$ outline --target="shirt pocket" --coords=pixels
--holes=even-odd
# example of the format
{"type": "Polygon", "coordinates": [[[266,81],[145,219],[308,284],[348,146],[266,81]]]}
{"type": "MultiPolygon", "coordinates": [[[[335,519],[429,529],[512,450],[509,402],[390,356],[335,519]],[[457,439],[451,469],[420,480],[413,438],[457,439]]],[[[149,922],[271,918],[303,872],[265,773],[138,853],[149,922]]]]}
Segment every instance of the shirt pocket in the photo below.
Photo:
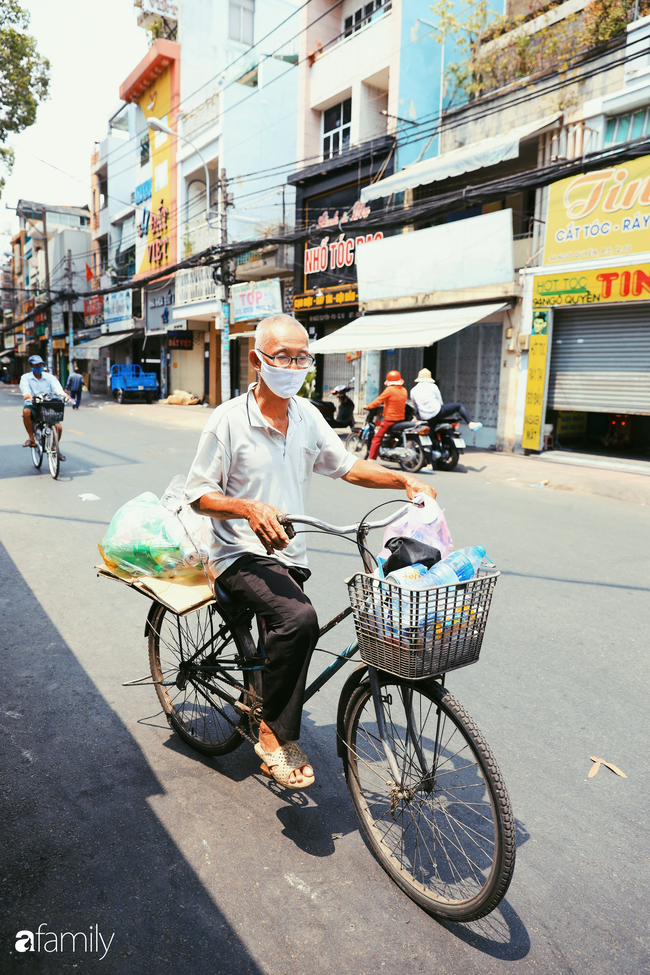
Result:
{"type": "Polygon", "coordinates": [[[307,447],[303,447],[301,451],[299,474],[299,478],[301,483],[308,479],[312,474],[314,465],[320,453],[318,449],[307,447]]]}

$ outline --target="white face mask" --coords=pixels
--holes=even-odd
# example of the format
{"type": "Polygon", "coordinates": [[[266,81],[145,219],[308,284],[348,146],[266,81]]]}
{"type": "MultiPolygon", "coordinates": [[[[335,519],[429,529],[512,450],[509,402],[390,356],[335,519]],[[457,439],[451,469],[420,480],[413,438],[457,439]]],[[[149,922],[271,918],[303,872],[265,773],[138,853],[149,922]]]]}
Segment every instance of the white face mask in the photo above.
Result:
{"type": "Polygon", "coordinates": [[[283,399],[288,399],[297,394],[303,384],[309,368],[301,369],[281,368],[270,365],[258,354],[261,363],[260,374],[265,383],[274,394],[283,399]]]}

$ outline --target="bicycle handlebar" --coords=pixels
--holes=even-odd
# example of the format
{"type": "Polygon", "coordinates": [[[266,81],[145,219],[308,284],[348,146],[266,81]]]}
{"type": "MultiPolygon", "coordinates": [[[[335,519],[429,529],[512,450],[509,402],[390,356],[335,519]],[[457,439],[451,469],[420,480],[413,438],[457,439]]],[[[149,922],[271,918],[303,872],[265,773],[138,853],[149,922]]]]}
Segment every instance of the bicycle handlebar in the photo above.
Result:
{"type": "MultiPolygon", "coordinates": [[[[303,524],[311,526],[333,534],[342,535],[351,534],[357,532],[361,523],[360,522],[346,526],[335,526],[315,518],[304,515],[285,515],[278,519],[283,526],[287,524],[303,524]]],[[[365,526],[369,529],[383,528],[395,521],[406,513],[416,501],[409,501],[385,519],[374,522],[366,522],[365,526]]]]}

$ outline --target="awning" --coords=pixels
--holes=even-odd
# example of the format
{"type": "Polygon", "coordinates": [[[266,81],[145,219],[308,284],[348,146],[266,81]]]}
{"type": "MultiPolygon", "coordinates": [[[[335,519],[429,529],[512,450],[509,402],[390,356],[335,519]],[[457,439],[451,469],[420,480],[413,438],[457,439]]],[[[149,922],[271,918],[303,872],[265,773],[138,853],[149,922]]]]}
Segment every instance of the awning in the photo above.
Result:
{"type": "Polygon", "coordinates": [[[135,330],[119,334],[106,334],[79,344],[74,346],[75,354],[75,358],[83,358],[83,352],[93,349],[103,348],[131,338],[135,334],[135,330]]]}
{"type": "Polygon", "coordinates": [[[420,186],[500,163],[518,156],[520,141],[552,124],[562,115],[560,111],[536,121],[514,129],[507,133],[464,146],[439,156],[423,160],[405,168],[391,176],[363,188],[360,194],[360,200],[364,203],[420,186]]]}
{"type": "Polygon", "coordinates": [[[505,308],[507,303],[486,304],[488,305],[465,306],[447,309],[435,309],[393,314],[373,314],[363,316],[323,338],[310,343],[309,353],[328,354],[356,351],[382,350],[400,348],[418,348],[430,345],[505,308]]]}

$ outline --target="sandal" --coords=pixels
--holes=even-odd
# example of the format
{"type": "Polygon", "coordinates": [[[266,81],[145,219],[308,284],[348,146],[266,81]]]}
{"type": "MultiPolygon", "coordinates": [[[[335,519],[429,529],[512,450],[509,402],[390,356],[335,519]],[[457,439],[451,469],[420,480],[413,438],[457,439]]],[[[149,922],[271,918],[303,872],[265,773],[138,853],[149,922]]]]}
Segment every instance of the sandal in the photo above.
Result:
{"type": "Polygon", "coordinates": [[[28,440],[24,442],[23,447],[29,447],[29,448],[38,446],[37,445],[35,441],[32,441],[28,440]]]}
{"type": "Polygon", "coordinates": [[[274,780],[289,789],[305,789],[314,784],[316,777],[303,775],[303,782],[300,784],[290,783],[291,773],[311,763],[297,743],[289,741],[272,752],[267,752],[259,742],[253,747],[256,753],[263,761],[262,772],[265,776],[274,780]]]}

